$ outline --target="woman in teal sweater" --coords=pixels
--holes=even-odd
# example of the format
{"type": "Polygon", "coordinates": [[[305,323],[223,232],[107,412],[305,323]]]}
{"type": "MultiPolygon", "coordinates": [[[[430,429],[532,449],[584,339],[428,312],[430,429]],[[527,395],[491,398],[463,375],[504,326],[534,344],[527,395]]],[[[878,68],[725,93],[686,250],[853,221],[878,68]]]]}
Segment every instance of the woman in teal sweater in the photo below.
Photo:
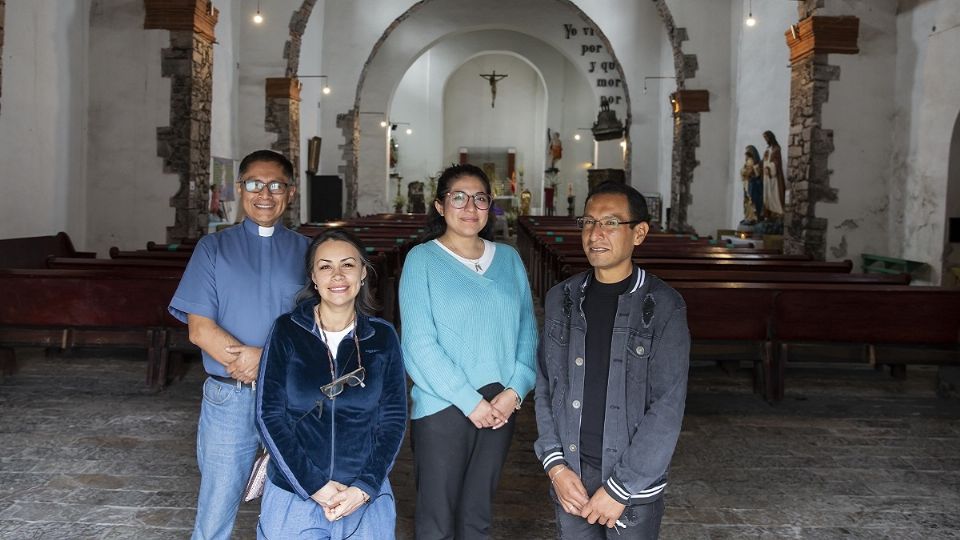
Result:
{"type": "Polygon", "coordinates": [[[535,383],[536,326],[527,274],[519,256],[511,246],[492,242],[492,223],[488,218],[492,199],[489,180],[480,168],[470,165],[456,165],[445,170],[438,180],[436,199],[430,210],[430,228],[423,243],[412,249],[405,260],[399,290],[404,362],[413,381],[411,427],[418,490],[415,521],[417,540],[489,538],[492,499],[513,433],[512,415],[535,383]]]}

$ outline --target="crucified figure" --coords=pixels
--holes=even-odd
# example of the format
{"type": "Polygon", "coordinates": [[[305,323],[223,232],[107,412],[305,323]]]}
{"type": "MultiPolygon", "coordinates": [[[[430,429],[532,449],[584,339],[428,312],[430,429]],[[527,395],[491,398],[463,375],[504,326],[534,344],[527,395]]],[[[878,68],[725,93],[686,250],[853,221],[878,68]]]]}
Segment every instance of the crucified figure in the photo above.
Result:
{"type": "Polygon", "coordinates": [[[489,81],[491,90],[492,97],[491,104],[491,108],[495,108],[495,103],[497,88],[497,81],[498,81],[509,76],[506,74],[497,75],[494,69],[491,74],[480,74],[481,77],[486,79],[489,81]]]}

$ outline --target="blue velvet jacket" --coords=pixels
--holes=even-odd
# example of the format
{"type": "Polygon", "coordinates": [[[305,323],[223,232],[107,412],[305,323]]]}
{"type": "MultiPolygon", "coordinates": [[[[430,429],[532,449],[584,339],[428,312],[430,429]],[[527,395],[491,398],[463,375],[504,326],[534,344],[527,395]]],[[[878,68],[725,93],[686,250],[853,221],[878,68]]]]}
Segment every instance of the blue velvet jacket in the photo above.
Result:
{"type": "MultiPolygon", "coordinates": [[[[399,340],[393,325],[381,319],[358,314],[355,331],[359,339],[362,364],[366,371],[364,386],[348,387],[333,400],[320,393],[320,388],[331,381],[327,348],[314,321],[313,312],[316,300],[301,302],[292,312],[277,318],[262,354],[257,397],[257,425],[264,443],[271,456],[267,477],[278,487],[297,494],[305,500],[332,479],[345,485],[358,487],[372,497],[376,496],[394,462],[403,438],[407,416],[405,373],[399,340]]],[[[338,377],[359,367],[353,336],[346,336],[339,346],[335,367],[338,377]]]]}

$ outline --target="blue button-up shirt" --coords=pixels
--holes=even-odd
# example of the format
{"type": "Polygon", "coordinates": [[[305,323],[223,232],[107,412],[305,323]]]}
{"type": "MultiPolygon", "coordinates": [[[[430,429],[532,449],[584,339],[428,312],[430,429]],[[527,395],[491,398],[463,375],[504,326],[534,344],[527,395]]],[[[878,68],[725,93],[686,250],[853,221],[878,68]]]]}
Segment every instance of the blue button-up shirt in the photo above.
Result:
{"type": "MultiPolygon", "coordinates": [[[[271,236],[260,236],[260,226],[246,218],[242,224],[201,238],[196,247],[168,309],[174,317],[186,323],[188,314],[199,315],[213,320],[223,329],[247,346],[263,347],[275,319],[294,308],[296,294],[305,285],[305,258],[309,239],[286,228],[278,221],[271,236]]],[[[229,376],[224,366],[202,351],[204,369],[211,375],[229,376]]]]}

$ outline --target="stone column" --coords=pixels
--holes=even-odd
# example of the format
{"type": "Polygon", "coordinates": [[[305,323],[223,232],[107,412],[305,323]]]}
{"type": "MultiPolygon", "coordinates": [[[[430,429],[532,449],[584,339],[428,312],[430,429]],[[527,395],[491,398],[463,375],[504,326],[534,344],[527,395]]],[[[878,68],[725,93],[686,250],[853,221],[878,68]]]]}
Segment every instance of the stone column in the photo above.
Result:
{"type": "Polygon", "coordinates": [[[784,252],[788,254],[806,254],[818,260],[825,259],[827,220],[816,216],[816,203],[821,202],[837,202],[837,190],[830,187],[829,155],[833,152],[833,130],[823,128],[822,110],[829,97],[829,83],[839,79],[840,73],[839,67],[828,64],[827,53],[856,54],[859,20],[855,17],[831,17],[809,16],[786,31],[786,37],[791,53],[790,129],[786,168],[787,198],[784,219],[784,252]]]}
{"type": "Polygon", "coordinates": [[[700,113],[709,111],[709,93],[705,90],[681,90],[671,94],[670,101],[674,119],[674,142],[672,152],[670,216],[667,229],[674,232],[691,233],[695,232],[687,220],[687,209],[692,201],[691,188],[694,169],[700,164],[696,157],[696,150],[700,143],[700,113]]]}
{"type": "Polygon", "coordinates": [[[338,166],[338,173],[343,174],[346,194],[345,200],[344,218],[356,217],[357,209],[358,191],[357,174],[359,163],[357,152],[360,144],[359,117],[356,113],[356,109],[352,109],[346,113],[337,115],[336,126],[341,129],[346,144],[342,145],[342,165],[338,166]]]}
{"type": "Polygon", "coordinates": [[[266,78],[266,99],[265,128],[268,132],[277,134],[277,140],[271,145],[271,149],[283,154],[292,162],[294,170],[294,176],[291,180],[293,184],[297,186],[298,193],[288,207],[284,217],[284,223],[289,227],[300,226],[300,199],[301,187],[299,175],[300,163],[300,83],[298,79],[290,77],[266,78]]]}
{"type": "Polygon", "coordinates": [[[157,128],[158,155],[164,158],[164,172],[179,175],[179,191],[170,199],[170,204],[175,210],[175,224],[167,229],[167,242],[175,242],[198,238],[206,232],[208,223],[210,178],[210,144],[214,30],[219,14],[208,0],[144,0],[146,11],[144,29],[165,29],[170,31],[170,47],[162,50],[162,75],[171,79],[170,112],[170,126],[157,128]]]}

